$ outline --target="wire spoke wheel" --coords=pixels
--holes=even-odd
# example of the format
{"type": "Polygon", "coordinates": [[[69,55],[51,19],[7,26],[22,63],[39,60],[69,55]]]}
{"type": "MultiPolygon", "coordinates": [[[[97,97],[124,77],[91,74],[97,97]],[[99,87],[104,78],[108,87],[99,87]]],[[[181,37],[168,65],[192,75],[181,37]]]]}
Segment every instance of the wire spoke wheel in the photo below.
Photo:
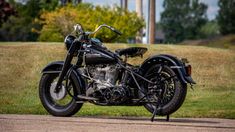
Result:
{"type": "Polygon", "coordinates": [[[56,87],[58,79],[59,74],[44,74],[41,79],[39,89],[39,93],[40,99],[44,107],[47,111],[53,115],[58,116],[70,116],[76,113],[82,106],[82,104],[77,104],[75,99],[72,97],[78,95],[78,93],[74,82],[75,80],[72,76],[67,80],[69,81],[64,80],[60,86],[58,91],[56,91],[55,87],[56,87]]]}
{"type": "Polygon", "coordinates": [[[146,83],[148,82],[143,83],[143,85],[144,91],[148,94],[147,101],[149,100],[150,102],[144,105],[146,109],[152,113],[154,110],[156,106],[156,102],[159,102],[158,107],[161,107],[161,111],[156,114],[159,115],[167,115],[172,113],[176,111],[182,104],[185,98],[186,94],[186,85],[182,83],[181,82],[176,75],[174,71],[167,66],[157,65],[153,65],[153,66],[149,68],[144,76],[148,79],[155,83],[154,84],[146,83]]]}
{"type": "MultiPolygon", "coordinates": [[[[60,87],[58,92],[56,92],[55,88],[57,84],[58,78],[58,73],[56,76],[55,74],[50,76],[52,77],[49,79],[48,80],[46,88],[45,86],[46,93],[45,91],[46,95],[46,98],[50,104],[51,105],[55,107],[64,107],[68,106],[72,101],[73,99],[68,93],[67,95],[68,87],[66,87],[65,79],[62,83],[60,87]]],[[[71,90],[73,86],[71,84],[70,88],[70,92],[71,90]]]]}
{"type": "Polygon", "coordinates": [[[69,80],[70,83],[71,84],[66,87],[65,79],[64,81],[63,81],[60,89],[59,92],[55,92],[55,87],[57,83],[58,77],[51,83],[50,89],[49,87],[51,101],[54,105],[63,106],[61,107],[68,105],[73,99],[74,93],[75,93],[73,89],[74,86],[72,86],[72,82],[69,80]],[[73,96],[71,96],[66,92],[68,92],[73,96]]]}
{"type": "MultiPolygon", "coordinates": [[[[155,98],[159,99],[161,95],[159,94],[162,94],[161,103],[160,105],[165,105],[171,101],[172,100],[175,93],[175,87],[173,78],[167,79],[165,79],[171,77],[171,75],[169,73],[165,72],[161,72],[161,74],[160,75],[156,75],[152,77],[151,81],[156,83],[156,85],[150,84],[148,84],[148,90],[151,98],[151,96],[156,96],[153,98],[155,98]],[[163,80],[165,81],[162,81],[163,80]]],[[[156,103],[151,103],[154,105],[156,105],[156,103]]]]}

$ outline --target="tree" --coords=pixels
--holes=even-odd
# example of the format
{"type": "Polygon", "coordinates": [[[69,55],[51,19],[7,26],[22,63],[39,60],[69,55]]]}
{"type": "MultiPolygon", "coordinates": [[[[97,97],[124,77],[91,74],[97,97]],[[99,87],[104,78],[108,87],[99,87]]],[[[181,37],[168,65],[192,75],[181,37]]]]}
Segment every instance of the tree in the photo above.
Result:
{"type": "Polygon", "coordinates": [[[39,32],[43,26],[35,22],[36,18],[38,18],[41,13],[41,12],[54,10],[58,5],[58,0],[28,0],[25,4],[19,3],[17,3],[12,0],[8,2],[15,6],[14,7],[17,15],[9,17],[9,19],[3,23],[0,29],[0,41],[36,41],[39,35],[39,32]]]}
{"type": "Polygon", "coordinates": [[[50,11],[55,10],[56,7],[58,7],[59,1],[57,0],[40,0],[39,2],[39,6],[41,10],[45,10],[50,11]]]}
{"type": "Polygon", "coordinates": [[[127,11],[128,7],[128,0],[124,0],[123,4],[124,2],[124,9],[126,9],[127,11]]]}
{"type": "MultiPolygon", "coordinates": [[[[139,18],[143,18],[143,1],[141,0],[136,0],[136,11],[137,15],[139,18]]],[[[142,43],[143,31],[143,29],[140,29],[137,34],[136,39],[136,43],[142,43]]]]}
{"type": "Polygon", "coordinates": [[[61,5],[65,6],[67,3],[71,3],[75,5],[76,5],[82,2],[82,0],[59,0],[61,5]]]}
{"type": "Polygon", "coordinates": [[[149,27],[150,25],[149,30],[149,42],[150,44],[154,44],[155,42],[155,0],[150,0],[150,7],[149,12],[150,14],[149,27]]]}
{"type": "Polygon", "coordinates": [[[219,0],[218,4],[220,8],[219,11],[217,18],[220,29],[221,34],[225,35],[228,34],[235,33],[235,0],[219,0]]]}
{"type": "Polygon", "coordinates": [[[15,11],[13,7],[7,2],[4,0],[0,0],[0,27],[4,21],[5,23],[11,15],[15,15],[15,11]]]}
{"type": "Polygon", "coordinates": [[[120,6],[123,10],[124,9],[128,10],[128,0],[120,0],[120,6]]]}
{"type": "Polygon", "coordinates": [[[3,41],[33,41],[37,40],[38,34],[39,33],[33,32],[32,33],[32,29],[35,28],[39,27],[41,26],[35,23],[34,24],[34,20],[40,13],[40,11],[41,9],[39,4],[40,0],[30,0],[24,5],[20,3],[17,4],[15,3],[17,15],[15,16],[11,16],[7,21],[3,23],[0,29],[0,40],[3,41]]]}
{"type": "Polygon", "coordinates": [[[200,37],[200,28],[207,23],[207,18],[206,13],[207,7],[205,4],[201,3],[197,0],[165,0],[162,6],[166,9],[161,13],[161,23],[164,33],[165,31],[166,42],[175,43],[181,42],[182,41],[186,39],[196,39],[200,37]]]}

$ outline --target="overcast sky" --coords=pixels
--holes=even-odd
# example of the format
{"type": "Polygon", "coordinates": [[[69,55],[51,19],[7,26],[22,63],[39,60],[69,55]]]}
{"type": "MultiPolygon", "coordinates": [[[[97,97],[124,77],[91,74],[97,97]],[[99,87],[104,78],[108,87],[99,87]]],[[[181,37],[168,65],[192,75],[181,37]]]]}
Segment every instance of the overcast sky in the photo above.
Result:
{"type": "MultiPolygon", "coordinates": [[[[217,14],[218,10],[218,6],[217,4],[218,0],[199,0],[199,1],[204,3],[208,5],[207,14],[207,15],[210,20],[215,18],[217,14]]],[[[95,5],[107,5],[111,6],[117,4],[115,5],[120,5],[120,0],[82,0],[83,2],[87,2],[91,3],[95,5]]],[[[163,6],[162,8],[163,2],[165,0],[156,0],[156,21],[158,22],[160,19],[160,14],[163,10],[163,6]]],[[[135,11],[135,1],[137,0],[128,0],[128,9],[132,11],[135,11]]],[[[144,16],[146,19],[147,7],[147,1],[149,0],[143,0],[143,8],[144,16]]]]}

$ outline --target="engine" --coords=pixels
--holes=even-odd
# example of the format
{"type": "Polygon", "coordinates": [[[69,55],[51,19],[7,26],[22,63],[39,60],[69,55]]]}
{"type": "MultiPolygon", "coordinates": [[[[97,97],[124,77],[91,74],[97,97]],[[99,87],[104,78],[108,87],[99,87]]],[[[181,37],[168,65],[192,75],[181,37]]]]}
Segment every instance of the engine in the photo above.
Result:
{"type": "Polygon", "coordinates": [[[117,82],[120,72],[120,67],[119,69],[118,65],[97,65],[95,66],[89,66],[87,67],[90,75],[93,80],[93,86],[87,90],[87,94],[88,96],[92,96],[100,99],[101,102],[98,103],[115,104],[120,104],[127,99],[127,92],[126,88],[122,87],[122,86],[117,84],[117,82]]]}
{"type": "Polygon", "coordinates": [[[89,71],[89,72],[92,77],[96,82],[97,89],[103,89],[107,87],[111,87],[115,85],[116,84],[119,73],[119,68],[115,65],[101,65],[97,66],[92,66],[88,67],[89,71]]]}

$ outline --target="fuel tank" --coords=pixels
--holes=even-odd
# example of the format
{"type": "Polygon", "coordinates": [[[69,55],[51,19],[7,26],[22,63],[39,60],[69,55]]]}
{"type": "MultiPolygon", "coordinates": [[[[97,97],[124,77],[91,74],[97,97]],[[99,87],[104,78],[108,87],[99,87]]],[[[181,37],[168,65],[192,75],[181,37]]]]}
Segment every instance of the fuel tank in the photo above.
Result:
{"type": "Polygon", "coordinates": [[[111,64],[116,62],[114,56],[113,58],[112,53],[109,52],[104,50],[99,50],[93,49],[92,48],[91,53],[87,53],[85,56],[85,61],[86,65],[90,65],[105,64],[111,64]]]}

